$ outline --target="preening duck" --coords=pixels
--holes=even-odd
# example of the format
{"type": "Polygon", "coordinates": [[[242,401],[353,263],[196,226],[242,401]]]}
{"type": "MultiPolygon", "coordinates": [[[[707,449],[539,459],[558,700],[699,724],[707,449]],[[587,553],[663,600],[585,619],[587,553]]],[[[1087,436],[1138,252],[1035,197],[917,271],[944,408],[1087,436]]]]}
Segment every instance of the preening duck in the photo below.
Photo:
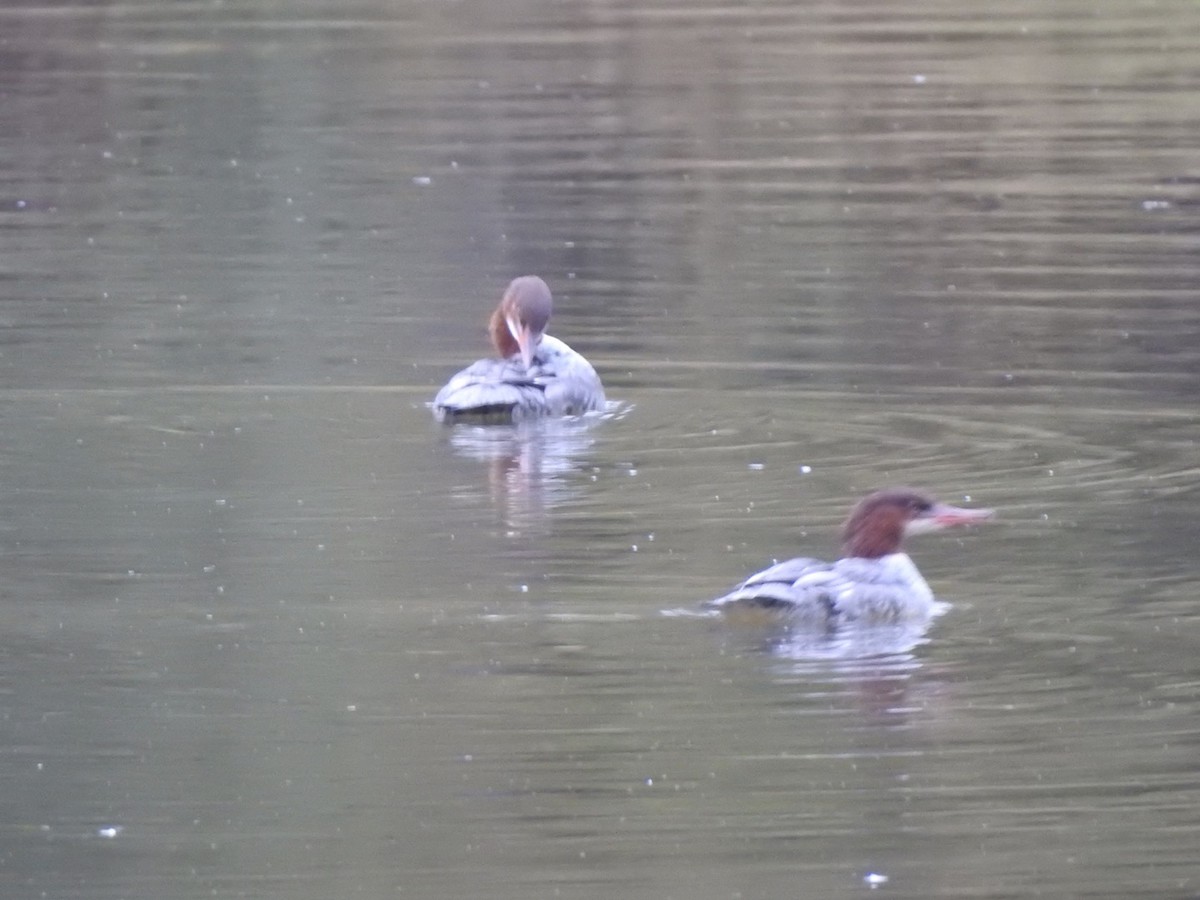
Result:
{"type": "Polygon", "coordinates": [[[552,312],[552,295],[545,281],[535,275],[513,279],[490,319],[489,332],[497,357],[480,360],[453,376],[434,398],[433,409],[439,420],[451,422],[463,420],[509,422],[549,416],[577,415],[605,408],[605,395],[599,378],[588,360],[561,340],[544,333],[552,312]]]}

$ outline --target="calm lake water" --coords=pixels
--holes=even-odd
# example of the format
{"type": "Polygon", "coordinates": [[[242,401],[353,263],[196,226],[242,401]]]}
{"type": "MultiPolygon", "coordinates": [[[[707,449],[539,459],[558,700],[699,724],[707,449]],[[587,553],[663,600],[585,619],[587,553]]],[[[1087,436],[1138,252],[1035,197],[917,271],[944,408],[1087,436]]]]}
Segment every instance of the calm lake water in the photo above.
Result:
{"type": "Polygon", "coordinates": [[[0,16],[0,895],[37,898],[833,898],[1200,897],[1200,614],[1195,556],[1200,515],[1200,164],[1196,155],[1200,6],[1190,0],[683,3],[153,0],[136,3],[13,3],[0,16]],[[836,554],[838,525],[861,492],[886,484],[919,484],[949,501],[998,509],[995,525],[914,541],[910,550],[949,611],[925,634],[840,649],[680,614],[778,557],[836,554]],[[517,429],[436,426],[425,403],[452,372],[488,351],[482,325],[509,278],[541,274],[556,292],[554,331],[592,359],[615,406],[605,418],[517,429]]]}

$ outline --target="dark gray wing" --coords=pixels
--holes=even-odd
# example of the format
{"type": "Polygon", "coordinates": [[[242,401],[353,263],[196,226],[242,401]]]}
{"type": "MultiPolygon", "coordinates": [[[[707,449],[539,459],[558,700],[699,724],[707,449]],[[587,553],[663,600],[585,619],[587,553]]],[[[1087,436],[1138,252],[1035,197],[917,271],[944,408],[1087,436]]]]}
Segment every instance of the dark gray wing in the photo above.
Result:
{"type": "Polygon", "coordinates": [[[512,421],[515,410],[519,409],[532,414],[543,414],[546,407],[545,385],[524,368],[519,359],[514,358],[502,360],[490,359],[480,360],[453,376],[434,398],[433,407],[438,418],[447,421],[462,419],[512,421]]]}
{"type": "Polygon", "coordinates": [[[849,586],[832,564],[811,558],[795,558],[775,565],[748,578],[727,594],[706,604],[710,607],[750,606],[777,610],[791,619],[827,620],[837,614],[837,598],[849,586]]]}

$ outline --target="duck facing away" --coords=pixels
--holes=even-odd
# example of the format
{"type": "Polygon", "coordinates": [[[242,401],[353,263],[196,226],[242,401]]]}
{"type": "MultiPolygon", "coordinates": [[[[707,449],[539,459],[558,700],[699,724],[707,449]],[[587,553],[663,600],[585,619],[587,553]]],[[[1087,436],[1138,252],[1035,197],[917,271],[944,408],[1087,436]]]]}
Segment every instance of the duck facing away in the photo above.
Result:
{"type": "Polygon", "coordinates": [[[748,578],[724,596],[708,602],[706,606],[730,614],[760,609],[785,622],[833,625],[844,623],[879,624],[928,619],[938,609],[931,590],[908,555],[900,549],[904,537],[984,521],[994,514],[990,509],[965,509],[938,502],[924,493],[908,488],[892,488],[871,493],[856,505],[843,528],[844,557],[832,563],[802,557],[779,563],[748,578]]]}
{"type": "Polygon", "coordinates": [[[461,420],[511,422],[543,417],[576,415],[605,408],[605,395],[599,378],[588,360],[564,342],[544,333],[552,312],[552,295],[546,283],[538,276],[526,276],[513,279],[490,319],[489,332],[497,357],[480,360],[453,376],[437,394],[432,404],[436,418],[449,422],[461,420]]]}

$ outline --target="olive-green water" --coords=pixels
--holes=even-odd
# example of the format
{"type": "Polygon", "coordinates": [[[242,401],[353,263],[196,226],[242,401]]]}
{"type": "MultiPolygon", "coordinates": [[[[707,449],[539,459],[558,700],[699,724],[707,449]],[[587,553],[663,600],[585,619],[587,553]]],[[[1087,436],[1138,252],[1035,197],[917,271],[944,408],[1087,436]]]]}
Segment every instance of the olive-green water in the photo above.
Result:
{"type": "Polygon", "coordinates": [[[697,3],[152,0],[122,3],[10,3],[0,16],[0,892],[13,898],[743,898],[1200,897],[1200,617],[1196,555],[1200,516],[1200,163],[1197,156],[1200,6],[1185,1],[697,3]],[[949,611],[911,641],[842,653],[679,614],[778,557],[836,554],[838,525],[861,492],[885,484],[917,484],[952,502],[997,508],[995,525],[913,541],[910,552],[949,611]],[[590,357],[615,404],[607,418],[515,430],[438,427],[425,405],[449,374],[488,351],[482,325],[508,279],[533,271],[555,289],[554,332],[590,357]]]}

